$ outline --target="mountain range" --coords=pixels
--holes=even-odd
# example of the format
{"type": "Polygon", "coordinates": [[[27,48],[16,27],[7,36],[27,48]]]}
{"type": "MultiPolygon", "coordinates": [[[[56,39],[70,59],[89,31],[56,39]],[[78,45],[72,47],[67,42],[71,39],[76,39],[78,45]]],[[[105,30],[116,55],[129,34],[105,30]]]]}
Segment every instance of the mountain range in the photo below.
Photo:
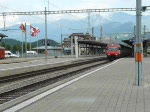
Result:
{"type": "MultiPolygon", "coordinates": [[[[94,36],[99,38],[100,36],[100,27],[104,28],[103,29],[103,38],[109,38],[110,36],[113,38],[116,36],[122,39],[133,36],[134,28],[134,26],[136,22],[136,17],[137,16],[122,12],[117,12],[119,13],[114,13],[106,17],[102,16],[99,14],[91,14],[90,21],[90,27],[94,27],[94,36]],[[132,35],[120,34],[121,33],[130,33],[128,32],[132,33],[132,35]]],[[[87,30],[88,26],[88,17],[83,18],[85,19],[72,20],[66,19],[61,19],[55,22],[48,22],[47,27],[48,25],[48,30],[47,35],[48,33],[48,39],[54,40],[60,43],[61,39],[61,32],[63,36],[63,38],[66,38],[69,34],[74,33],[85,33],[89,30],[87,30]]],[[[21,41],[23,40],[24,42],[24,34],[22,38],[22,33],[20,29],[19,28],[20,24],[18,24],[5,28],[9,30],[7,31],[1,31],[0,33],[2,33],[8,35],[8,39],[9,38],[15,39],[21,41]]],[[[32,26],[36,28],[37,26],[40,30],[40,32],[38,36],[39,37],[30,37],[29,31],[30,33],[30,28],[31,27],[27,26],[27,31],[28,32],[27,39],[28,42],[34,42],[40,39],[44,39],[45,37],[45,23],[33,23],[32,26]]],[[[150,21],[150,16],[142,16],[142,29],[144,24],[148,28],[150,28],[150,24],[149,19],[150,21]]],[[[91,30],[88,32],[91,33],[91,30]]]]}

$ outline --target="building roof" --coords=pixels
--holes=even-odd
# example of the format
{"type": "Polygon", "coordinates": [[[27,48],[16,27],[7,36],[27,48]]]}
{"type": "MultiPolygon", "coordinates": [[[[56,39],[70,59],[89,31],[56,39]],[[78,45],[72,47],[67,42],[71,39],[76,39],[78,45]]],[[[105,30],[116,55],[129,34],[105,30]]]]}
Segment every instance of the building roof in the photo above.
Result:
{"type": "Polygon", "coordinates": [[[91,35],[89,33],[83,34],[85,33],[73,33],[68,37],[71,38],[72,36],[76,36],[84,38],[91,38],[91,35]]]}
{"type": "Polygon", "coordinates": [[[90,34],[88,32],[87,34],[81,33],[73,33],[69,36],[90,36],[90,34]]]}
{"type": "MultiPolygon", "coordinates": [[[[59,47],[47,46],[47,50],[61,50],[61,47],[59,47]]],[[[39,50],[45,50],[45,46],[39,46],[41,47],[31,48],[34,50],[38,49],[39,50]]]]}

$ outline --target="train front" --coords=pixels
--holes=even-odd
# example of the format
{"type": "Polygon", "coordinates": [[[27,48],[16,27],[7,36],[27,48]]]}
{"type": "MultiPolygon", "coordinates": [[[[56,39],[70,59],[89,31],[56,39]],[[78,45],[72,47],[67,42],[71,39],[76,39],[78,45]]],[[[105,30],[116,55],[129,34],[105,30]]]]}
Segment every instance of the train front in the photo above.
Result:
{"type": "Polygon", "coordinates": [[[121,53],[120,50],[120,45],[110,45],[112,46],[107,46],[106,53],[107,57],[109,60],[113,60],[117,58],[120,58],[121,53]]]}

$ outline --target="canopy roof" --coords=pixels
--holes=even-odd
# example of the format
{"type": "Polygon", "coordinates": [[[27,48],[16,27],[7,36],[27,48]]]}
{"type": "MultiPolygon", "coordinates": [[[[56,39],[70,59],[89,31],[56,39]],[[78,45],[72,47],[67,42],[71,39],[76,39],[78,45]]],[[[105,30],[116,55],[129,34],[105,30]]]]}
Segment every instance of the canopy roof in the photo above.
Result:
{"type": "Polygon", "coordinates": [[[9,37],[5,35],[1,33],[0,33],[0,37],[4,38],[5,37],[9,37]]]}

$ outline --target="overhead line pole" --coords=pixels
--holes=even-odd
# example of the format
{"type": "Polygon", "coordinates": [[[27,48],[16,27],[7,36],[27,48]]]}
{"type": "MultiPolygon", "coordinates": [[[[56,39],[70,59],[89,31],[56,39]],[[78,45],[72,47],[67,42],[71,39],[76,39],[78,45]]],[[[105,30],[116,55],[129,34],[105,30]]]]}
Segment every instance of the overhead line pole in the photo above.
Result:
{"type": "Polygon", "coordinates": [[[90,12],[88,12],[88,34],[90,31],[90,12]]]}
{"type": "Polygon", "coordinates": [[[6,17],[6,16],[3,12],[3,16],[4,26],[4,31],[6,31],[5,29],[6,17]]]}
{"type": "Polygon", "coordinates": [[[46,8],[45,6],[45,64],[47,61],[47,54],[48,56],[47,47],[47,15],[46,11],[47,13],[46,8]]]}
{"type": "Polygon", "coordinates": [[[102,26],[100,29],[100,42],[102,42],[102,35],[103,37],[102,30],[102,26]]]}
{"type": "Polygon", "coordinates": [[[26,30],[25,37],[25,58],[27,58],[27,26],[25,22],[25,32],[26,30]]]}
{"type": "MultiPolygon", "coordinates": [[[[144,40],[146,37],[145,38],[146,34],[146,25],[144,25],[144,30],[143,39],[141,40],[145,41],[144,40]]],[[[145,48],[143,45],[143,55],[145,52],[147,56],[147,52],[146,48],[147,50],[147,45],[145,45],[145,48]]]]}
{"type": "Polygon", "coordinates": [[[135,39],[134,46],[134,57],[137,57],[135,56],[136,54],[136,26],[134,26],[134,41],[135,39]]]}
{"type": "Polygon", "coordinates": [[[94,40],[94,27],[92,27],[92,37],[94,40]]]}
{"type": "Polygon", "coordinates": [[[63,51],[62,38],[63,34],[62,36],[62,25],[61,27],[61,56],[62,58],[63,51]]]}
{"type": "Polygon", "coordinates": [[[141,0],[136,0],[136,59],[135,57],[136,65],[136,84],[137,86],[141,86],[142,84],[142,56],[143,58],[142,54],[143,50],[142,52],[142,45],[141,30],[141,18],[142,14],[141,9],[142,9],[141,4],[141,0]]]}
{"type": "Polygon", "coordinates": [[[49,0],[48,1],[48,12],[49,10],[49,0]]]}

